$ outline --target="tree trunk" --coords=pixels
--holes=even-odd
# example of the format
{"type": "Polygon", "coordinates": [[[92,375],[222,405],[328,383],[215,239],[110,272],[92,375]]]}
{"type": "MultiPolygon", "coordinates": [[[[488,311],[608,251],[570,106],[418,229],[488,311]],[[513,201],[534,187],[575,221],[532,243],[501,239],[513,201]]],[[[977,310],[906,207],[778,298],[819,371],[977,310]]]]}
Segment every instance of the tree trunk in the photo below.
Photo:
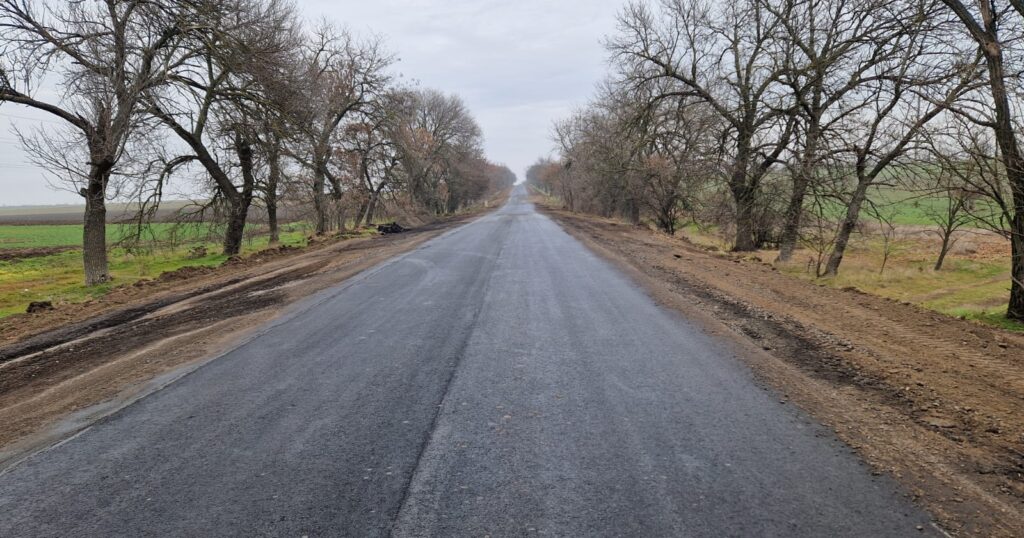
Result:
{"type": "Polygon", "coordinates": [[[364,224],[367,226],[371,226],[375,215],[379,197],[379,193],[375,191],[371,193],[369,201],[365,212],[364,219],[364,224]]]}
{"type": "MultiPolygon", "coordinates": [[[[817,149],[821,135],[820,119],[821,97],[821,88],[816,86],[812,104],[812,111],[809,119],[803,153],[801,157],[799,168],[793,179],[793,188],[787,209],[785,214],[778,261],[786,262],[792,259],[800,234],[804,202],[808,188],[814,175],[817,164],[817,149]]],[[[822,75],[817,80],[822,81],[822,75]]]]}
{"type": "Polygon", "coordinates": [[[365,219],[370,205],[370,201],[368,197],[365,201],[361,202],[355,214],[355,219],[354,226],[358,227],[360,224],[365,219]]]}
{"type": "Polygon", "coordinates": [[[676,209],[679,203],[678,196],[674,194],[663,197],[657,207],[656,223],[659,229],[670,235],[674,235],[676,230],[676,209]]]}
{"type": "Polygon", "coordinates": [[[745,178],[743,184],[734,184],[731,189],[736,207],[736,235],[733,250],[739,252],[746,252],[756,250],[754,227],[754,205],[755,199],[754,190],[745,184],[745,178]]]}
{"type": "Polygon", "coordinates": [[[325,176],[318,165],[314,170],[313,195],[314,208],[315,212],[315,235],[322,235],[326,233],[328,222],[328,212],[326,195],[324,191],[326,182],[325,176]]]}
{"type": "Polygon", "coordinates": [[[1011,255],[1011,275],[1012,279],[1007,317],[1024,322],[1024,188],[1015,189],[1014,197],[1016,201],[1016,213],[1011,225],[1011,242],[1012,246],[1011,255]]]}
{"type": "Polygon", "coordinates": [[[561,190],[562,190],[563,209],[565,209],[571,212],[576,212],[575,201],[572,191],[570,188],[563,186],[561,190]]]}
{"type": "Polygon", "coordinates": [[[1024,321],[1024,160],[1017,141],[1006,87],[1001,44],[995,41],[983,45],[989,74],[989,82],[996,114],[995,133],[997,143],[1001,151],[1003,162],[1012,193],[1014,213],[1011,223],[1011,284],[1007,318],[1024,321]]]}
{"type": "Polygon", "coordinates": [[[733,164],[733,168],[729,183],[730,190],[733,197],[736,213],[735,218],[736,232],[733,250],[739,252],[752,251],[756,250],[754,215],[754,206],[756,199],[756,186],[751,185],[748,176],[750,161],[750,138],[741,132],[737,141],[737,154],[733,164]]]}
{"type": "Polygon", "coordinates": [[[942,270],[944,263],[950,249],[951,233],[945,233],[942,238],[942,243],[939,255],[933,270],[937,272],[942,270]]]}
{"type": "Polygon", "coordinates": [[[948,246],[944,243],[941,249],[935,265],[934,267],[934,271],[938,272],[942,270],[944,262],[949,250],[948,246]]]}
{"type": "Polygon", "coordinates": [[[269,234],[270,232],[269,244],[272,246],[276,245],[280,243],[280,237],[277,210],[277,205],[276,196],[269,197],[266,202],[268,218],[269,234]]]}
{"type": "Polygon", "coordinates": [[[228,196],[229,212],[223,248],[224,255],[234,256],[240,253],[244,237],[244,231],[250,206],[251,206],[255,184],[253,153],[250,143],[240,134],[236,133],[235,142],[235,149],[238,156],[243,179],[242,189],[233,196],[228,196]]]}
{"type": "Polygon", "coordinates": [[[236,207],[231,207],[228,219],[223,246],[223,254],[230,256],[234,256],[240,253],[242,244],[244,239],[244,230],[247,218],[248,203],[241,203],[236,207]]]}
{"type": "Polygon", "coordinates": [[[663,209],[657,218],[657,225],[660,230],[669,235],[675,235],[675,225],[676,225],[674,217],[670,211],[663,209]]]}
{"type": "Polygon", "coordinates": [[[106,223],[105,190],[106,179],[103,171],[94,166],[87,188],[83,189],[81,193],[87,202],[84,216],[83,241],[83,257],[85,276],[85,284],[89,287],[110,281],[108,265],[105,227],[106,223]]]}
{"type": "Polygon", "coordinates": [[[332,198],[335,209],[337,226],[337,230],[341,232],[346,231],[346,221],[347,217],[342,198],[340,196],[332,197],[332,198]]]}
{"type": "Polygon", "coordinates": [[[628,199],[626,206],[626,215],[630,223],[634,226],[638,226],[641,224],[640,213],[640,208],[638,203],[633,199],[628,199]]]}
{"type": "Polygon", "coordinates": [[[863,204],[866,198],[868,188],[872,182],[863,180],[858,183],[839,229],[834,246],[828,260],[824,275],[829,276],[836,276],[842,261],[851,236],[859,220],[859,215],[863,204]]]}
{"type": "Polygon", "coordinates": [[[268,155],[269,167],[269,175],[266,188],[265,198],[270,236],[269,241],[269,245],[277,245],[280,241],[279,227],[277,207],[278,203],[278,187],[280,183],[281,175],[281,171],[279,147],[280,141],[276,139],[268,155]]]}
{"type": "Polygon", "coordinates": [[[793,191],[785,215],[785,220],[780,243],[780,250],[777,261],[785,262],[792,259],[799,237],[804,201],[809,183],[809,178],[802,170],[793,177],[793,191]]]}

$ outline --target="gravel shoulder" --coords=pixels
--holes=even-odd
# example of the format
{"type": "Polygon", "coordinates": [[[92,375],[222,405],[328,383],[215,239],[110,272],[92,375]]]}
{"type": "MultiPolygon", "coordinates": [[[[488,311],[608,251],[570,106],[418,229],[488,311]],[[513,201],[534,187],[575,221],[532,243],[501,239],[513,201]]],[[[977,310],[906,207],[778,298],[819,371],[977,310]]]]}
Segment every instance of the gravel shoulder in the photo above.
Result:
{"type": "Polygon", "coordinates": [[[851,290],[829,289],[783,275],[760,261],[710,252],[676,238],[611,220],[575,214],[544,206],[542,200],[534,200],[538,208],[598,254],[618,265],[660,303],[706,324],[708,331],[732,337],[759,378],[829,427],[877,470],[897,478],[955,536],[1024,536],[1024,382],[1024,337],[851,290]]]}

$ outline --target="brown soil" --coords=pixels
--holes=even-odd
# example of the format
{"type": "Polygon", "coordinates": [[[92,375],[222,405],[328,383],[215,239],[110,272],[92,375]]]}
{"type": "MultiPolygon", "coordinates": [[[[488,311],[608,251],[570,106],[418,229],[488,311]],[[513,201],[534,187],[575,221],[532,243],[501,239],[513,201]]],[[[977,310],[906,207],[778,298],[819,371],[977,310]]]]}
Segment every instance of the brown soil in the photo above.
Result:
{"type": "Polygon", "coordinates": [[[355,238],[336,237],[304,249],[280,248],[229,261],[217,268],[184,268],[151,280],[117,288],[102,298],[82,304],[62,305],[54,311],[13,316],[0,320],[0,465],[66,436],[148,392],[203,361],[237,345],[259,327],[281,314],[287,305],[340,282],[391,257],[410,250],[452,228],[473,219],[478,213],[464,215],[395,235],[355,238]]]}
{"type": "Polygon", "coordinates": [[[43,247],[39,248],[28,248],[0,249],[0,261],[15,261],[24,259],[54,255],[71,250],[75,250],[76,247],[43,247]]]}
{"type": "Polygon", "coordinates": [[[762,380],[829,426],[878,471],[896,476],[951,534],[969,536],[1024,536],[1024,337],[855,291],[825,288],[776,272],[768,263],[712,252],[672,237],[618,222],[546,208],[537,200],[538,206],[581,241],[629,273],[660,302],[704,323],[709,332],[723,333],[746,350],[742,354],[762,380]]]}

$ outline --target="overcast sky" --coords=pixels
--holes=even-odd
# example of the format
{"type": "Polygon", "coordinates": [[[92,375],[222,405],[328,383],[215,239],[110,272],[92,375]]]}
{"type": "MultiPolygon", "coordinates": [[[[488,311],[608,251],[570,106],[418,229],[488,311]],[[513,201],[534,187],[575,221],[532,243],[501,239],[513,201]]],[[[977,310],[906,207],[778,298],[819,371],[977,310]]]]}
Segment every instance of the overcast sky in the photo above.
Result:
{"type": "MultiPolygon", "coordinates": [[[[550,125],[587,100],[607,69],[601,39],[613,30],[615,15],[625,0],[296,0],[309,21],[325,17],[360,34],[381,34],[400,61],[394,69],[407,80],[462,96],[484,129],[488,159],[507,164],[521,177],[528,165],[551,150],[550,125]]],[[[0,107],[0,205],[80,203],[78,196],[49,188],[42,171],[28,164],[11,131],[12,121],[24,129],[36,123],[30,118],[54,119],[21,107],[5,104],[0,107]]]]}

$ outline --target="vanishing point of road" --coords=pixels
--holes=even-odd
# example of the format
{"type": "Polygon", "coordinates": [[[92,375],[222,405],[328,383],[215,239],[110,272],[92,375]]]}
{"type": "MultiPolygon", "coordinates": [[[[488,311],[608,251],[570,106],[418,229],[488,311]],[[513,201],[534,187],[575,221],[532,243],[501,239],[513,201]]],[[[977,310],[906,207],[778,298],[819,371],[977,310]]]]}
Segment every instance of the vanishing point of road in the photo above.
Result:
{"type": "Polygon", "coordinates": [[[659,306],[639,288],[534,209],[519,186],[506,206],[298,305],[250,341],[66,440],[0,473],[0,537],[87,536],[403,536],[874,537],[931,535],[929,516],[913,505],[887,477],[877,477],[826,429],[757,384],[730,346],[659,306]]]}

